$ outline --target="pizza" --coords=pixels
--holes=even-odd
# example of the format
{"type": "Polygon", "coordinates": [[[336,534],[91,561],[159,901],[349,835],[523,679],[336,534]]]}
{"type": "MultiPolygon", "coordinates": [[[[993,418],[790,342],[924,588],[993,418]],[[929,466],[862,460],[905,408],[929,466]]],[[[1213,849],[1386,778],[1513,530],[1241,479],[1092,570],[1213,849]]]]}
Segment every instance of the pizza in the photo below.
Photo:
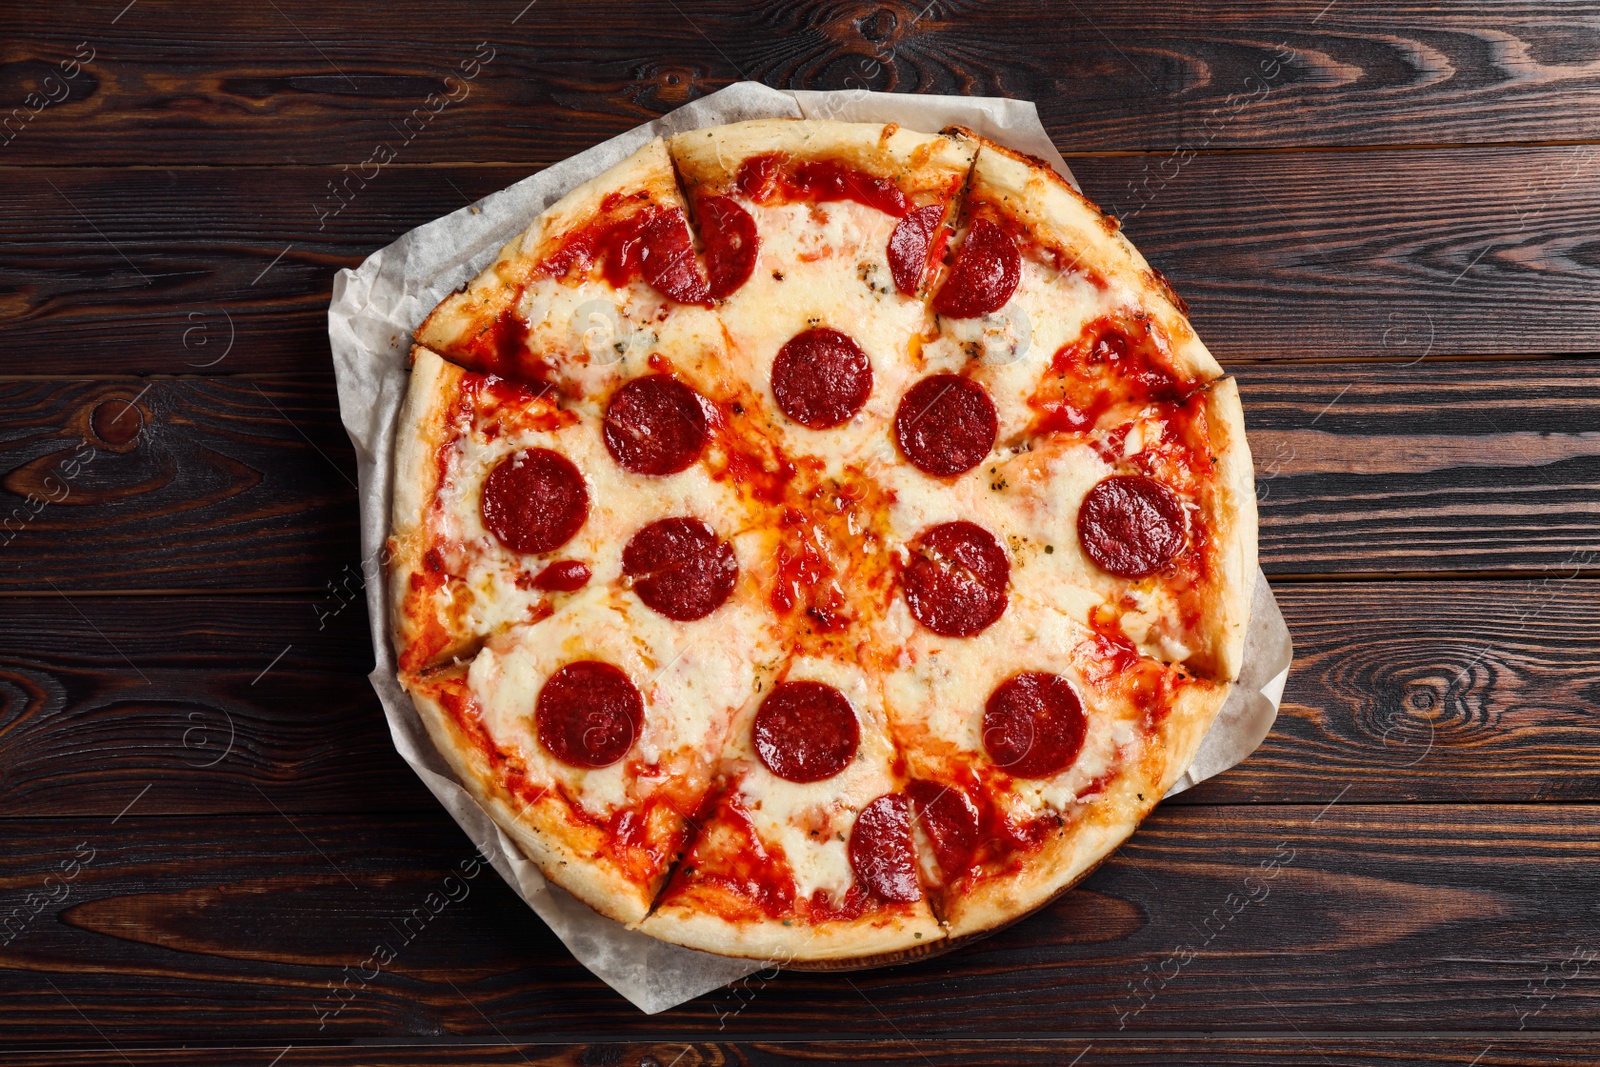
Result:
{"type": "Polygon", "coordinates": [[[911,958],[1021,918],[1078,881],[1128,837],[1187,766],[1238,675],[1257,562],[1253,476],[1237,390],[1190,327],[1184,304],[1106,216],[1045,164],[958,128],[931,135],[889,125],[777,119],[695,130],[657,141],[561,198],[419,326],[397,431],[389,583],[398,672],[438,748],[469,791],[551,880],[603,914],[665,941],[731,956],[838,966],[911,958]]]}

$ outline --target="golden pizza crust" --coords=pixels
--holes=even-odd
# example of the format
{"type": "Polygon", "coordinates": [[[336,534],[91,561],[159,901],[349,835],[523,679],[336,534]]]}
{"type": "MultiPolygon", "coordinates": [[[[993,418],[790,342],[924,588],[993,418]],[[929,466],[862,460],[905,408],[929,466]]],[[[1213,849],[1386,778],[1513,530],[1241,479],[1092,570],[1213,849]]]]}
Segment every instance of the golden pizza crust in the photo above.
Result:
{"type": "Polygon", "coordinates": [[[656,138],[613,168],[574,188],[536,218],[527,230],[507,244],[493,263],[458,292],[446,297],[415,331],[416,341],[450,356],[458,356],[504,312],[512,309],[535,267],[561,246],[569,236],[596,219],[611,196],[626,200],[614,210],[626,212],[654,204],[682,208],[682,203],[664,140],[656,138]]]}
{"type": "Polygon", "coordinates": [[[841,160],[872,175],[894,180],[904,195],[948,190],[951,174],[965,176],[971,165],[974,147],[963,139],[912,132],[894,124],[854,123],[830,120],[764,119],[674,134],[667,145],[688,191],[724,192],[746,159],[770,153],[782,153],[798,160],[825,159],[841,160]]]}
{"type": "Polygon", "coordinates": [[[1207,636],[1207,643],[1189,662],[1215,680],[1237,680],[1241,668],[1258,564],[1258,524],[1253,463],[1246,436],[1236,381],[1230,377],[1214,383],[1203,392],[1208,427],[1216,461],[1209,479],[1203,479],[1201,507],[1212,542],[1213,569],[1202,598],[1201,632],[1207,636]]]}
{"type": "MultiPolygon", "coordinates": [[[[387,543],[390,621],[398,662],[408,667],[429,665],[413,662],[414,652],[430,628],[431,610],[413,588],[413,577],[424,578],[424,562],[428,541],[425,519],[440,485],[439,453],[452,436],[447,417],[454,405],[465,372],[424,347],[413,346],[410,382],[395,430],[394,472],[390,538],[387,543]]],[[[460,641],[426,656],[429,663],[448,658],[459,648],[460,641]]]]}
{"type": "Polygon", "coordinates": [[[720,916],[674,904],[661,905],[637,927],[640,931],[665,941],[727,956],[764,960],[779,966],[794,961],[850,960],[859,957],[901,952],[935,943],[946,936],[925,900],[851,920],[839,920],[813,925],[790,924],[777,919],[731,921],[720,916]]]}

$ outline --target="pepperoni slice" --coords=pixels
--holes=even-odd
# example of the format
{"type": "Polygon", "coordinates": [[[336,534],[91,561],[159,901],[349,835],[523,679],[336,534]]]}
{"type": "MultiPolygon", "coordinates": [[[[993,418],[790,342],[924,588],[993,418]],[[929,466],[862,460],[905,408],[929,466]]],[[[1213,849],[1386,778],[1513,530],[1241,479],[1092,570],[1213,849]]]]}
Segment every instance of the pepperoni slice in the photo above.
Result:
{"type": "Polygon", "coordinates": [[[479,507],[484,525],[503,545],[519,553],[536,554],[550,551],[569,541],[583,525],[588,513],[588,493],[581,474],[571,462],[558,453],[537,447],[513,453],[500,462],[484,481],[479,507]]]}
{"type": "Polygon", "coordinates": [[[1081,700],[1068,682],[1056,674],[1027,672],[1015,675],[996,688],[986,703],[983,724],[983,745],[992,763],[1016,777],[1041,778],[1053,776],[1071,763],[1081,750],[1087,728],[1081,700]]]}
{"type": "Polygon", "coordinates": [[[1014,293],[1020,281],[1021,257],[1013,239],[992,222],[979,218],[971,228],[946,281],[934,299],[934,309],[941,314],[956,318],[971,318],[989,314],[1004,306],[1014,293]]]}
{"type": "Polygon", "coordinates": [[[783,345],[775,360],[772,371],[772,385],[779,407],[793,420],[811,429],[826,429],[841,425],[857,413],[866,402],[873,384],[873,373],[867,356],[852,338],[834,328],[818,327],[800,333],[783,345]]]}
{"type": "Polygon", "coordinates": [[[807,783],[821,781],[840,773],[855,757],[859,743],[858,717],[847,699],[839,690],[819,682],[780,682],[763,700],[753,723],[753,738],[758,758],[774,774],[790,782],[807,783]]]}
{"type": "Polygon", "coordinates": [[[657,214],[644,228],[642,244],[642,272],[651,285],[666,296],[681,303],[708,305],[710,301],[708,284],[696,260],[686,220],[681,210],[673,209],[657,214]]]}
{"type": "Polygon", "coordinates": [[[561,762],[577,767],[602,768],[619,761],[632,746],[643,726],[643,702],[641,693],[622,670],[606,662],[589,660],[570,663],[551,675],[540,691],[536,705],[536,729],[540,743],[561,762]]]}
{"type": "Polygon", "coordinates": [[[709,296],[713,299],[724,298],[741,287],[752,275],[758,257],[759,238],[755,221],[749,213],[733,199],[723,196],[713,196],[699,199],[696,206],[705,245],[706,266],[709,277],[709,296]]]}
{"type": "Polygon", "coordinates": [[[903,574],[903,591],[911,614],[924,626],[941,636],[960,637],[975,635],[999,619],[1006,609],[1009,561],[1002,547],[990,533],[972,522],[958,521],[934,526],[923,532],[911,545],[914,558],[903,574]]]}
{"type": "Polygon", "coordinates": [[[887,794],[876,799],[860,812],[851,832],[848,849],[850,862],[857,879],[865,889],[882,899],[892,902],[916,902],[922,896],[916,873],[916,860],[911,836],[909,808],[905,796],[898,794],[887,794]]]}
{"type": "Polygon", "coordinates": [[[1176,494],[1164,484],[1143,474],[1106,477],[1089,491],[1080,507],[1077,524],[1080,542],[1086,554],[1104,570],[1121,578],[1146,577],[1164,569],[1182,548],[1187,531],[1183,506],[1176,494]]]}
{"type": "Polygon", "coordinates": [[[978,466],[990,453],[996,439],[998,426],[995,407],[983,387],[972,379],[941,373],[922,379],[905,394],[897,410],[895,421],[896,438],[902,452],[913,465],[931,475],[948,477],[966,472],[978,466]]]}
{"type": "Polygon", "coordinates": [[[668,374],[655,374],[629,380],[614,393],[606,409],[602,432],[608,451],[621,467],[635,474],[661,476],[681,472],[697,461],[707,437],[706,417],[697,392],[668,374]]]}
{"type": "Polygon", "coordinates": [[[625,547],[622,556],[623,572],[637,596],[654,611],[678,621],[692,621],[705,617],[722,605],[731,593],[739,570],[731,545],[698,518],[676,517],[655,521],[636,532],[625,547]]]}
{"type": "Polygon", "coordinates": [[[896,287],[903,294],[914,296],[926,271],[929,253],[935,233],[944,215],[944,205],[935,204],[913,210],[899,221],[890,236],[887,248],[887,257],[896,287]]]}
{"type": "Polygon", "coordinates": [[[541,590],[571,592],[580,589],[588,582],[591,576],[590,567],[578,560],[560,560],[552,563],[542,570],[533,580],[533,585],[541,590]]]}
{"type": "Polygon", "coordinates": [[[953,783],[944,785],[926,780],[914,780],[908,784],[906,791],[913,805],[915,820],[929,839],[937,861],[947,883],[965,874],[971,867],[979,840],[980,828],[980,814],[972,799],[962,787],[953,783]]]}

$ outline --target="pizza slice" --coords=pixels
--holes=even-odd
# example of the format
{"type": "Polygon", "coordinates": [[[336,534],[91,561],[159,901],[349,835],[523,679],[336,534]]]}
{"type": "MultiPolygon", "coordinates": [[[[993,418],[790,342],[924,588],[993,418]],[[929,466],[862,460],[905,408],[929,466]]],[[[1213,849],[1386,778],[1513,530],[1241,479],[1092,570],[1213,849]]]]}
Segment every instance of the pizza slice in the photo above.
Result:
{"type": "Polygon", "coordinates": [[[761,120],[677,134],[669,145],[701,235],[717,314],[728,335],[732,365],[755,386],[769,429],[791,454],[817,456],[833,471],[854,459],[880,435],[892,416],[929,324],[925,299],[974,151],[968,141],[880,124],[789,120],[761,120]]]}
{"type": "Polygon", "coordinates": [[[925,349],[930,371],[966,375],[983,386],[996,407],[997,438],[1002,448],[1017,444],[1041,429],[1076,428],[1093,419],[1096,408],[1072,408],[1037,395],[1040,380],[1058,358],[1092,340],[1078,359],[1091,365],[1119,399],[1137,395],[1175,401],[1223,372],[1189,325],[1184,307],[1164,280],[1121,233],[1115,219],[1103,214],[1045,163],[956,130],[979,143],[950,263],[930,301],[938,320],[938,338],[925,349]]]}
{"type": "MultiPolygon", "coordinates": [[[[704,569],[663,566],[658,558],[654,572],[632,587],[595,584],[577,593],[548,617],[491,636],[467,663],[401,677],[438,748],[466,787],[549,878],[607,916],[632,924],[644,918],[688,837],[689,817],[703,806],[733,717],[780,658],[763,641],[763,621],[745,597],[730,593],[718,562],[704,569]]],[[[678,551],[694,540],[679,536],[678,551]]]]}
{"type": "Polygon", "coordinates": [[[717,406],[658,360],[661,370],[628,379],[599,404],[559,400],[556,392],[465,370],[419,347],[397,429],[393,515],[387,547],[393,634],[401,672],[414,672],[469,657],[492,635],[548,617],[583,590],[601,586],[648,592],[665,556],[683,571],[660,597],[684,595],[686,603],[662,603],[673,618],[697,619],[729,597],[740,575],[748,585],[765,565],[766,531],[744,508],[740,479],[719,446],[728,430],[717,406]]]}
{"type": "Polygon", "coordinates": [[[641,930],[664,940],[717,953],[775,961],[852,959],[917,949],[945,936],[922,891],[898,753],[889,738],[877,678],[849,660],[795,656],[743,711],[723,752],[720,791],[697,823],[697,836],[641,930]]]}
{"type": "MultiPolygon", "coordinates": [[[[1144,656],[1116,632],[1091,630],[1057,609],[1014,588],[1001,615],[977,633],[951,637],[921,623],[916,602],[889,619],[901,638],[901,665],[885,679],[887,713],[911,780],[906,787],[925,884],[951,939],[987,930],[1028,913],[1081,879],[1127,837],[1187,766],[1229,688],[1144,656]]],[[[943,592],[946,618],[960,616],[963,598],[952,588],[943,592]]]]}
{"type": "Polygon", "coordinates": [[[1044,164],[986,142],[978,149],[952,264],[932,298],[940,336],[926,347],[930,374],[908,394],[920,400],[897,417],[898,445],[914,469],[950,488],[965,477],[987,485],[1002,534],[1059,606],[1087,624],[1119,626],[1143,653],[1225,681],[1237,676],[1256,567],[1253,474],[1236,391],[1189,326],[1181,303],[1107,218],[1044,164]]]}
{"type": "Polygon", "coordinates": [[[874,473],[895,458],[886,432],[931,326],[925,300],[972,157],[972,145],[954,138],[908,132],[893,125],[783,120],[764,120],[688,132],[674,137],[669,145],[702,239],[716,313],[725,331],[729,375],[752,393],[732,409],[746,441],[762,442],[765,462],[745,464],[773,535],[769,566],[772,609],[789,623],[799,651],[816,651],[872,612],[884,589],[888,563],[883,543],[871,535],[871,518],[881,502],[874,473]]]}
{"type": "Polygon", "coordinates": [[[604,396],[622,379],[642,372],[651,353],[665,348],[679,354],[680,372],[714,368],[722,340],[704,275],[696,258],[681,196],[664,141],[655,138],[622,163],[571,190],[542,213],[478,276],[439,304],[416,331],[416,341],[468,369],[535,384],[549,384],[562,393],[579,398],[604,396]]]}

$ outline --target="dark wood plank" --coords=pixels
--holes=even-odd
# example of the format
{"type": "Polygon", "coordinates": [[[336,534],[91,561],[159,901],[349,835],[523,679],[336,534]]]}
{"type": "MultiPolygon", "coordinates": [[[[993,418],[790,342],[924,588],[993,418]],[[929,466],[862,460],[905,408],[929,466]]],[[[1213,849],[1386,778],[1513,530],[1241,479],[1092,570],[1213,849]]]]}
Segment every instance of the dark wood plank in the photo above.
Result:
{"type": "Polygon", "coordinates": [[[586,1067],[598,1063],[628,1067],[771,1067],[841,1063],[915,1067],[1060,1067],[1076,1063],[1088,1067],[1168,1067],[1175,1062],[1203,1067],[1257,1067],[1324,1062],[1344,1067],[1434,1064],[1451,1067],[1588,1067],[1593,1061],[1586,1037],[1554,1039],[1511,1032],[1478,1036],[1358,1037],[1322,1033],[1304,1036],[1285,1031],[1282,1035],[1246,1037],[1212,1034],[1189,1037],[1134,1037],[1099,1035],[1089,1038],[964,1040],[895,1038],[832,1042],[747,1042],[673,1041],[571,1045],[532,1044],[362,1045],[354,1049],[315,1045],[143,1050],[123,1043],[117,1050],[61,1050],[0,1056],[0,1062],[17,1067],[87,1067],[148,1064],[259,1067],[278,1054],[277,1067],[522,1067],[586,1067]]]}
{"type": "MultiPolygon", "coordinates": [[[[5,738],[5,774],[0,777],[0,817],[116,815],[148,784],[137,810],[145,814],[291,813],[433,811],[437,805],[395,753],[381,711],[365,677],[372,663],[358,570],[352,566],[321,595],[298,598],[12,598],[0,618],[0,735],[5,738]]],[[[1600,681],[1600,581],[1551,579],[1519,582],[1427,582],[1282,585],[1277,592],[1298,650],[1278,722],[1259,750],[1240,766],[1175,799],[1176,804],[1441,801],[1570,803],[1600,801],[1600,759],[1591,728],[1600,681]]]]}
{"type": "MultiPolygon", "coordinates": [[[[220,379],[70,382],[0,381],[0,400],[22,416],[0,433],[0,590],[213,589],[308,589],[322,586],[358,560],[351,449],[339,423],[331,380],[220,379]],[[96,411],[117,442],[108,442],[92,425],[96,411]]],[[[1263,563],[1270,575],[1522,571],[1540,576],[1594,572],[1600,559],[1600,533],[1593,522],[1600,469],[1600,383],[1577,361],[1429,363],[1416,365],[1238,365],[1261,497],[1263,563]]]]}
{"type": "Polygon", "coordinates": [[[1176,803],[1308,802],[1340,796],[1349,801],[1593,802],[1600,799],[1600,754],[1593,743],[1592,723],[1600,690],[1600,581],[1554,577],[1520,582],[1431,582],[1279,585],[1276,595],[1295,642],[1296,655],[1277,722],[1262,746],[1245,763],[1175,799],[1176,803]]]}
{"type": "Polygon", "coordinates": [[[1407,362],[1426,356],[1595,354],[1600,305],[1593,298],[1600,275],[1600,246],[1586,238],[1581,219],[1591,217],[1600,196],[1600,148],[1579,146],[1506,150],[1198,155],[1164,169],[1130,157],[1074,160],[1075,172],[1089,196],[1128,218],[1125,231],[1191,305],[1196,328],[1221,359],[1376,358],[1407,362]]]}
{"type": "Polygon", "coordinates": [[[1256,1033],[1514,1031],[1555,1036],[1600,1024],[1592,903],[1600,889],[1600,810],[1592,806],[1359,806],[1165,807],[1081,889],[1019,925],[941,958],[859,975],[768,974],[655,1017],[644,1017],[585,973],[486,867],[425,923],[402,924],[473,852],[448,818],[255,817],[10,820],[0,823],[6,907],[21,906],[66,859],[89,858],[0,952],[0,1012],[32,1041],[99,1048],[98,1032],[117,1044],[301,1043],[409,1035],[569,1041],[647,1039],[837,1040],[897,1030],[911,1040],[1118,1033],[1256,1033]],[[363,984],[355,977],[378,943],[390,943],[395,959],[363,984]],[[342,1012],[332,1016],[330,983],[346,995],[342,1012]]]}
{"type": "Polygon", "coordinates": [[[527,176],[526,167],[390,168],[383,170],[341,210],[328,184],[343,177],[337,169],[9,170],[4,178],[9,194],[0,208],[0,326],[13,339],[5,370],[8,374],[158,373],[223,375],[288,371],[332,375],[326,316],[334,276],[411,229],[527,176]]]}
{"type": "Polygon", "coordinates": [[[1263,567],[1271,575],[1533,569],[1552,576],[1600,571],[1600,530],[1594,521],[1600,498],[1600,380],[1581,361],[1487,362],[1302,366],[1265,364],[1235,365],[1257,477],[1263,567]]]}
{"type": "Polygon", "coordinates": [[[432,810],[438,805],[395,752],[386,721],[366,677],[373,663],[360,573],[353,564],[318,596],[295,599],[164,597],[46,597],[10,599],[0,617],[0,731],[5,740],[4,775],[0,777],[0,818],[119,813],[136,794],[140,814],[218,815],[225,812],[361,811],[432,810]]]}
{"type": "MultiPolygon", "coordinates": [[[[1407,362],[1425,355],[1594,354],[1600,319],[1600,251],[1582,235],[1600,206],[1600,148],[1548,147],[1483,151],[1209,154],[1153,171],[1147,156],[1075,160],[1076,172],[1090,196],[1132,217],[1126,231],[1193,306],[1196,325],[1220,359],[1379,358],[1407,362]]],[[[11,339],[9,374],[330,372],[325,315],[334,275],[405,232],[526,176],[530,167],[390,167],[341,201],[327,187],[342,174],[333,168],[139,170],[23,169],[5,173],[9,195],[0,209],[0,324],[11,339]]]]}
{"type": "Polygon", "coordinates": [[[338,577],[343,565],[358,564],[353,451],[340,423],[331,380],[288,382],[237,378],[163,379],[59,382],[0,380],[0,403],[12,415],[0,433],[0,589],[51,592],[55,590],[317,588],[338,577]]]}
{"type": "Polygon", "coordinates": [[[799,88],[998,95],[1034,100],[1063,146],[1074,150],[1165,149],[1177,145],[1256,146],[1518,141],[1592,138],[1600,101],[1589,63],[1597,43],[1594,27],[1566,4],[1537,0],[1449,8],[1362,0],[1171,5],[1148,0],[1113,7],[967,0],[878,4],[647,3],[614,10],[560,0],[463,12],[445,21],[422,0],[391,3],[381,21],[301,0],[258,8],[218,6],[197,12],[106,0],[65,10],[21,12],[11,21],[3,100],[13,110],[6,148],[14,162],[49,163],[73,156],[98,163],[213,164],[222,143],[234,163],[359,162],[386,142],[414,161],[503,160],[546,164],[739,78],[799,88]],[[84,67],[60,65],[76,55],[95,57],[84,67]]]}

